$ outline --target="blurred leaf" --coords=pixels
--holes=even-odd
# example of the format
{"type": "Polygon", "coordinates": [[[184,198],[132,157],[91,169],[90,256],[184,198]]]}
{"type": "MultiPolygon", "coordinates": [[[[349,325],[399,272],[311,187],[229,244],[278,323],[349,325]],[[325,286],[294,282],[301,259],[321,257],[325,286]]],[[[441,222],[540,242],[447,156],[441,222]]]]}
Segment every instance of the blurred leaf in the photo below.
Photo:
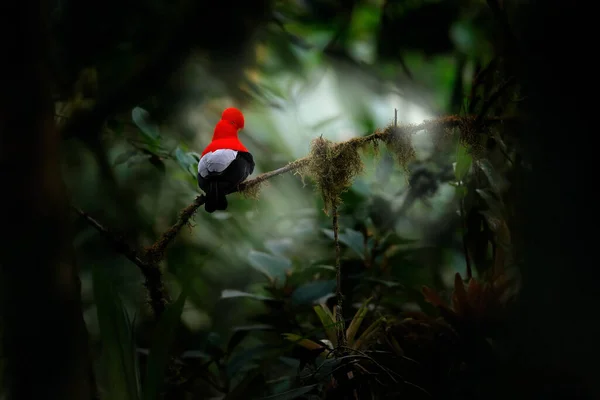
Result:
{"type": "Polygon", "coordinates": [[[118,155],[115,159],[113,163],[114,166],[116,166],[124,163],[128,161],[134,156],[138,153],[137,150],[129,150],[125,152],[118,155]]]}
{"type": "Polygon", "coordinates": [[[241,373],[259,365],[261,361],[275,354],[279,354],[281,352],[280,348],[271,344],[262,344],[251,348],[243,350],[233,356],[229,361],[226,368],[228,377],[231,379],[240,375],[241,373]]]}
{"type": "Polygon", "coordinates": [[[344,243],[347,246],[360,256],[361,260],[365,258],[365,248],[364,237],[362,233],[351,229],[346,229],[345,232],[339,235],[340,242],[344,243]]]}
{"type": "Polygon", "coordinates": [[[175,303],[169,304],[160,319],[153,337],[153,343],[149,354],[144,384],[143,397],[144,400],[157,400],[162,390],[166,368],[169,361],[169,354],[181,316],[187,296],[185,291],[182,291],[175,303]]]}
{"type": "Polygon", "coordinates": [[[461,20],[455,22],[450,29],[449,34],[457,49],[474,58],[491,57],[493,52],[490,44],[487,39],[485,30],[468,20],[461,20]]]}
{"type": "Polygon", "coordinates": [[[461,143],[459,143],[457,148],[455,169],[454,170],[456,180],[459,182],[463,181],[471,166],[472,162],[472,157],[469,153],[468,148],[461,143]]]}
{"type": "Polygon", "coordinates": [[[133,165],[144,163],[151,159],[153,155],[146,154],[142,154],[138,153],[136,154],[135,154],[126,161],[128,167],[135,166],[133,165]]]}
{"type": "Polygon", "coordinates": [[[139,107],[135,107],[132,111],[132,119],[135,124],[140,130],[145,137],[152,143],[156,143],[160,136],[160,133],[157,125],[150,120],[150,114],[144,109],[139,107]]]}
{"type": "Polygon", "coordinates": [[[305,338],[300,335],[291,333],[284,333],[283,336],[285,339],[290,341],[309,350],[314,350],[323,349],[323,350],[327,347],[322,343],[318,343],[311,340],[305,338]]]}
{"type": "Polygon", "coordinates": [[[109,384],[107,388],[107,398],[118,400],[139,400],[139,382],[138,378],[139,372],[136,360],[136,350],[132,332],[132,326],[120,296],[104,270],[95,265],[92,270],[93,276],[93,286],[94,296],[97,308],[97,313],[103,347],[102,361],[102,367],[106,369],[109,384]]]}
{"type": "Polygon", "coordinates": [[[291,390],[293,377],[297,369],[296,367],[293,374],[287,375],[275,380],[268,383],[270,390],[274,395],[286,392],[286,391],[291,390]]]}
{"type": "Polygon", "coordinates": [[[335,348],[337,345],[336,323],[333,316],[327,307],[322,304],[320,304],[313,307],[323,326],[326,335],[328,339],[332,344],[335,348]]]}
{"type": "Polygon", "coordinates": [[[208,354],[211,358],[215,360],[219,360],[225,357],[225,353],[221,347],[222,342],[220,337],[217,332],[206,332],[203,336],[202,334],[198,344],[198,348],[203,352],[208,354]]]}
{"type": "Polygon", "coordinates": [[[347,342],[351,345],[358,330],[363,320],[367,313],[368,309],[368,305],[371,299],[370,297],[369,299],[365,300],[361,307],[356,313],[353,318],[346,332],[346,338],[347,342]]]}
{"type": "Polygon", "coordinates": [[[298,388],[293,389],[285,392],[270,396],[261,398],[267,400],[291,400],[296,399],[301,396],[309,392],[315,388],[317,384],[306,386],[298,388]]]}
{"type": "MultiPolygon", "coordinates": [[[[361,259],[365,259],[365,252],[364,237],[362,233],[351,229],[346,229],[344,232],[339,234],[339,241],[354,251],[361,259]]],[[[332,241],[334,238],[334,234],[333,230],[329,229],[324,229],[322,230],[332,241]]]]}
{"type": "Polygon", "coordinates": [[[264,246],[274,255],[282,257],[286,257],[286,253],[287,253],[294,249],[294,243],[293,239],[288,237],[283,238],[271,239],[264,241],[264,246]]]}
{"type": "Polygon", "coordinates": [[[264,330],[272,330],[273,326],[265,324],[256,324],[258,325],[243,326],[234,328],[234,332],[229,341],[227,347],[227,353],[230,354],[233,350],[251,331],[264,330]]]}
{"type": "Polygon", "coordinates": [[[257,368],[252,371],[244,376],[244,377],[235,388],[228,393],[225,397],[221,398],[221,400],[246,400],[253,387],[265,385],[264,379],[264,375],[261,368],[257,368]]]}
{"type": "Polygon", "coordinates": [[[460,198],[465,198],[468,193],[468,188],[465,186],[460,185],[456,185],[455,187],[455,191],[457,195],[460,198]]]}
{"type": "Polygon", "coordinates": [[[263,301],[276,300],[276,299],[270,297],[254,294],[231,289],[226,289],[222,291],[221,295],[221,299],[233,298],[240,297],[245,297],[252,298],[254,299],[263,301]]]}
{"type": "Polygon", "coordinates": [[[175,156],[177,161],[182,168],[187,171],[190,164],[194,162],[194,160],[186,153],[179,147],[177,147],[175,151],[175,156]]]}
{"type": "Polygon", "coordinates": [[[328,358],[323,361],[318,367],[314,377],[318,380],[321,380],[330,376],[335,369],[337,368],[349,358],[354,356],[352,354],[351,356],[337,357],[328,358]]]}
{"type": "Polygon", "coordinates": [[[380,317],[368,327],[352,345],[352,348],[359,350],[363,345],[367,344],[372,337],[377,334],[383,321],[385,320],[385,317],[380,317]]]}
{"type": "Polygon", "coordinates": [[[185,171],[191,174],[195,178],[197,173],[196,164],[199,162],[196,160],[195,153],[190,152],[186,153],[178,146],[175,151],[175,157],[180,167],[185,171]]]}
{"type": "Polygon", "coordinates": [[[335,280],[320,280],[307,283],[297,288],[292,294],[291,299],[294,304],[299,305],[311,304],[315,301],[320,299],[329,294],[331,294],[336,285],[335,280]]]}
{"type": "Polygon", "coordinates": [[[477,161],[476,165],[483,171],[487,178],[492,188],[495,193],[500,194],[504,188],[505,184],[503,177],[499,174],[496,171],[488,159],[481,159],[477,161]]]}
{"type": "Polygon", "coordinates": [[[415,239],[406,238],[399,236],[397,233],[393,232],[389,232],[385,237],[382,242],[385,248],[386,247],[393,245],[404,245],[413,244],[417,242],[417,240],[415,239]]]}
{"type": "Polygon", "coordinates": [[[284,282],[286,278],[287,273],[291,270],[292,264],[290,260],[284,257],[276,256],[262,252],[251,250],[248,256],[248,259],[251,266],[266,276],[270,282],[284,282]]]}
{"type": "Polygon", "coordinates": [[[497,218],[501,218],[503,215],[503,207],[502,203],[491,190],[487,189],[476,189],[476,191],[486,202],[491,211],[497,218]]]}
{"type": "Polygon", "coordinates": [[[191,152],[186,153],[193,159],[193,161],[196,165],[200,160],[201,156],[202,155],[196,152],[191,151],[191,152]]]}
{"type": "Polygon", "coordinates": [[[374,282],[381,284],[389,288],[396,287],[403,287],[403,285],[397,282],[371,277],[364,277],[363,280],[374,282]]]}

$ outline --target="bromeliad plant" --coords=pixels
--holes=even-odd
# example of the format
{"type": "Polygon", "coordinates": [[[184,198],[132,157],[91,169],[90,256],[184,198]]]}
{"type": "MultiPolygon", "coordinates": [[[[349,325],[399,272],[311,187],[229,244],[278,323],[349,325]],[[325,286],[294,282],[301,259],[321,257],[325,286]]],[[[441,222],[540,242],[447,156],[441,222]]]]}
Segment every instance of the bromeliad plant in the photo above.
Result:
{"type": "Polygon", "coordinates": [[[343,354],[354,351],[361,351],[367,348],[380,331],[382,324],[385,320],[385,317],[378,318],[359,335],[357,336],[360,327],[368,312],[368,306],[371,299],[367,299],[356,313],[347,329],[343,332],[339,332],[342,326],[341,321],[336,320],[336,315],[324,304],[320,304],[313,307],[323,327],[326,338],[322,339],[317,343],[300,335],[292,333],[287,333],[283,334],[284,338],[297,344],[309,350],[316,350],[321,349],[329,352],[327,356],[331,357],[334,353],[343,354]],[[343,340],[339,340],[340,336],[343,340]]]}
{"type": "Polygon", "coordinates": [[[386,317],[379,317],[358,335],[359,330],[368,312],[370,297],[361,306],[352,319],[346,330],[342,321],[337,320],[336,314],[325,305],[321,303],[313,308],[323,328],[325,338],[315,341],[294,333],[283,334],[284,338],[310,351],[319,353],[320,361],[314,368],[305,368],[305,373],[301,380],[306,380],[315,385],[319,385],[328,398],[369,398],[373,397],[372,376],[382,372],[386,375],[391,376],[391,371],[375,361],[370,354],[370,349],[382,332],[382,327],[386,321],[386,317]]]}

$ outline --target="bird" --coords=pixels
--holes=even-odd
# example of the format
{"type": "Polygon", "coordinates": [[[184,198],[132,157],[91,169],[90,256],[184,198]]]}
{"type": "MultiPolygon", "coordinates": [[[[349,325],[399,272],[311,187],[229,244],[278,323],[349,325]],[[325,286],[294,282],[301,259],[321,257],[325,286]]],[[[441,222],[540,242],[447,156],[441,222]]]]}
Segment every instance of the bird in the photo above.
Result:
{"type": "Polygon", "coordinates": [[[226,195],[236,191],[238,187],[254,171],[255,165],[253,156],[238,138],[238,133],[244,128],[245,122],[244,115],[239,109],[231,107],[224,110],[221,116],[221,120],[216,124],[211,142],[204,149],[199,160],[197,178],[199,188],[205,193],[205,209],[209,214],[217,210],[226,210],[228,206],[226,195]]]}

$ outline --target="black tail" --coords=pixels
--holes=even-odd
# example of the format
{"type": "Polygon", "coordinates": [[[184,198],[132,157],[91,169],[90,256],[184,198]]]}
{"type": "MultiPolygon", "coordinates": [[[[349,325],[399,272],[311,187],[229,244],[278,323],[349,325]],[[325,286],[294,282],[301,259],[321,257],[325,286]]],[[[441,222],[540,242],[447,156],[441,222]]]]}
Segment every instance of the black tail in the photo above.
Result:
{"type": "Polygon", "coordinates": [[[213,182],[209,182],[209,189],[206,195],[205,210],[210,213],[214,212],[216,210],[226,210],[228,205],[227,198],[226,200],[225,190],[219,186],[219,182],[211,181],[213,182]]]}

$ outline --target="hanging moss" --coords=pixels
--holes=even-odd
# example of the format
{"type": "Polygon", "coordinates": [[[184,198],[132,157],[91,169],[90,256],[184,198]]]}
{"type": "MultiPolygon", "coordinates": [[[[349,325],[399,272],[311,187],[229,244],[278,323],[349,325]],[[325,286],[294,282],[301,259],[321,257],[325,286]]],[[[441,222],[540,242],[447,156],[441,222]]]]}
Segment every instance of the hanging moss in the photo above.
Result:
{"type": "Polygon", "coordinates": [[[354,178],[363,171],[364,166],[358,152],[359,142],[350,140],[346,142],[335,144],[322,137],[312,140],[310,154],[308,163],[303,170],[315,180],[317,189],[320,192],[324,202],[324,211],[328,214],[331,209],[340,203],[340,195],[350,187],[354,178]]]}
{"type": "Polygon", "coordinates": [[[381,136],[387,147],[391,152],[395,154],[400,165],[406,174],[408,174],[409,170],[408,166],[410,162],[416,159],[416,153],[412,145],[410,136],[411,134],[409,127],[399,127],[392,125],[384,129],[382,136],[381,136]]]}

